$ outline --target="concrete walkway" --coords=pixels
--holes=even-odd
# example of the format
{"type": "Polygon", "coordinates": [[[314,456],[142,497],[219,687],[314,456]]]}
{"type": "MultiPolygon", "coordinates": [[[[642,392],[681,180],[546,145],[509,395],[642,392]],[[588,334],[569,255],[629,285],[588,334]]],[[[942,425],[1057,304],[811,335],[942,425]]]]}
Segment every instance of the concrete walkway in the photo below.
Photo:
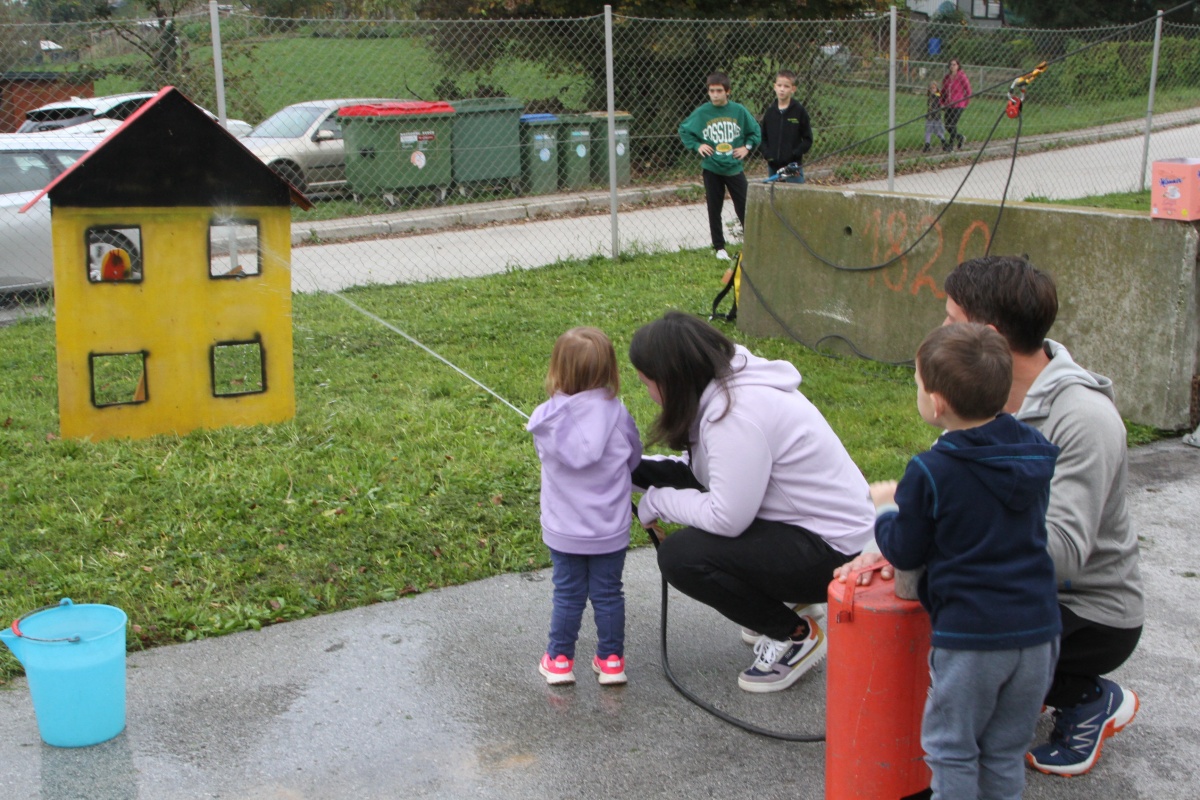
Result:
{"type": "MultiPolygon", "coordinates": [[[[663,678],[659,658],[659,577],[649,547],[631,553],[626,574],[628,687],[602,689],[583,665],[576,687],[547,688],[534,666],[545,644],[551,586],[546,572],[509,575],[378,605],[245,633],[131,654],[128,660],[128,728],[103,745],[67,751],[41,744],[23,679],[0,693],[0,796],[9,800],[187,800],[205,798],[260,800],[368,800],[374,798],[762,798],[822,798],[824,745],[768,741],[732,728],[682,699],[663,678]]],[[[1115,677],[1140,695],[1143,706],[1135,722],[1106,744],[1099,765],[1087,777],[1064,779],[1028,773],[1029,800],[1157,800],[1200,796],[1198,633],[1200,629],[1200,542],[1195,535],[1195,511],[1200,505],[1200,451],[1172,439],[1132,453],[1130,503],[1141,542],[1148,619],[1139,650],[1115,677]]],[[[736,627],[699,604],[671,593],[670,624],[671,665],[687,686],[724,709],[772,729],[800,732],[823,731],[826,714],[854,714],[854,705],[825,709],[823,665],[782,694],[753,696],[736,689],[736,674],[753,660],[736,627]]],[[[579,653],[594,647],[594,628],[585,621],[579,653]]]]}
{"type": "MultiPolygon", "coordinates": [[[[472,276],[539,267],[564,260],[606,256],[613,250],[609,192],[592,191],[575,194],[513,199],[294,225],[293,230],[293,285],[296,291],[331,290],[374,283],[383,284],[472,276]]],[[[1070,142],[1061,135],[1029,137],[1016,164],[1007,196],[1010,203],[1035,196],[1059,200],[1139,189],[1143,139],[1140,120],[1077,132],[1070,142]]],[[[666,252],[710,246],[704,202],[654,205],[690,196],[702,199],[702,190],[690,183],[672,186],[620,191],[619,236],[621,252],[666,252]]],[[[1200,155],[1200,109],[1156,116],[1149,160],[1200,155]]],[[[895,192],[951,197],[967,177],[967,166],[898,176],[893,184],[895,192]]],[[[1009,177],[1010,158],[980,162],[961,189],[960,196],[1000,200],[1009,177]]],[[[845,185],[846,191],[887,191],[887,180],[845,185]]],[[[993,143],[988,157],[1011,153],[1011,141],[993,143]]],[[[727,231],[737,220],[728,201],[724,212],[727,231]]]]}

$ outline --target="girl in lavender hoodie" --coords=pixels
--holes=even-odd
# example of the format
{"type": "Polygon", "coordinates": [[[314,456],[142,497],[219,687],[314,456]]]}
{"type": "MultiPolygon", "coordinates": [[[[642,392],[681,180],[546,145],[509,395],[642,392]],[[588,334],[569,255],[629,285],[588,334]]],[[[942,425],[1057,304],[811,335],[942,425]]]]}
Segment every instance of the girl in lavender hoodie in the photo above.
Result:
{"type": "Polygon", "coordinates": [[[591,327],[576,327],[559,336],[553,349],[545,387],[551,398],[536,408],[528,424],[541,464],[541,522],[544,542],[550,548],[554,588],[549,643],[538,668],[549,684],[573,684],[575,647],[587,601],[591,599],[597,631],[597,653],[591,664],[601,685],[626,684],[624,665],[624,633],[625,611],[622,576],[631,520],[631,472],[640,462],[642,449],[636,424],[618,397],[619,379],[614,347],[602,331],[591,327]]]}

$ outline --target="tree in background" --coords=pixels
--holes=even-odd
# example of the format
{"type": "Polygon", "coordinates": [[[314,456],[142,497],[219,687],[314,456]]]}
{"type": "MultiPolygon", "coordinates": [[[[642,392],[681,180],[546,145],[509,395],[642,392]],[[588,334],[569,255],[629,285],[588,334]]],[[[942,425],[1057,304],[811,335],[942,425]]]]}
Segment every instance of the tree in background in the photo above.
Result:
{"type": "Polygon", "coordinates": [[[53,23],[76,22],[108,18],[111,14],[111,8],[106,0],[28,0],[25,6],[31,17],[36,21],[53,23]]]}
{"type": "MultiPolygon", "coordinates": [[[[1005,0],[1005,13],[1020,21],[1025,26],[1037,28],[1079,28],[1109,25],[1123,25],[1137,23],[1152,17],[1160,10],[1167,11],[1181,4],[1177,0],[1074,0],[1070,2],[1046,2],[1042,0],[1005,0]]],[[[1179,23],[1200,22],[1200,2],[1168,16],[1167,20],[1179,23]]]]}

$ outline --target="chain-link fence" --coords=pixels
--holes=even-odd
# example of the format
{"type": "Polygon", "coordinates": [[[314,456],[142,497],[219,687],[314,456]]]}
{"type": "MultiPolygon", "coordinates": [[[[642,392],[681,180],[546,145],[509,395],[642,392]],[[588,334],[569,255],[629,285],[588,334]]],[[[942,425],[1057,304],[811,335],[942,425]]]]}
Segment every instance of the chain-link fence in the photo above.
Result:
{"type": "MultiPolygon", "coordinates": [[[[97,104],[71,100],[176,86],[211,113],[224,113],[247,147],[317,202],[314,210],[294,213],[295,288],[305,290],[475,274],[627,250],[705,247],[709,244],[698,156],[681,146],[676,127],[706,96],[705,75],[718,68],[732,78],[732,98],[758,116],[772,102],[775,73],[784,68],[798,73],[797,97],[811,116],[816,141],[804,164],[810,181],[951,196],[985,141],[989,144],[961,194],[989,198],[1063,197],[1143,188],[1146,158],[1195,155],[1200,109],[1200,27],[1152,21],[1125,28],[1054,31],[938,24],[916,16],[898,18],[894,40],[890,16],[838,21],[686,21],[597,16],[570,20],[468,21],[277,19],[223,11],[156,20],[48,25],[0,25],[0,127],[47,130],[4,140],[0,175],[17,208],[89,146],[134,111],[143,96],[97,104]],[[972,92],[948,149],[943,90],[949,60],[958,60],[972,92]],[[1042,61],[1051,65],[1028,89],[1013,177],[1007,177],[1019,124],[1005,115],[1010,83],[1042,61]],[[1110,139],[1122,149],[1081,170],[1067,155],[1076,145],[1110,139]],[[1147,136],[1151,90],[1154,97],[1154,136],[1147,136]],[[610,79],[615,115],[607,114],[610,79]]],[[[50,274],[48,215],[44,206],[19,217],[11,206],[0,219],[1,277],[47,281],[50,274]]],[[[751,179],[766,177],[764,160],[753,153],[746,166],[751,179]]]]}

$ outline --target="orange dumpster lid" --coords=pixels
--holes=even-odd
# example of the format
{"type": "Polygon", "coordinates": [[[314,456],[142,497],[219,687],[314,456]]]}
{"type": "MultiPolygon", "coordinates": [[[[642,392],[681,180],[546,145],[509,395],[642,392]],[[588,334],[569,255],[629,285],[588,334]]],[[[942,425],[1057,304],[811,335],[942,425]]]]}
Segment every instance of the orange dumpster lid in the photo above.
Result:
{"type": "Polygon", "coordinates": [[[383,103],[355,105],[342,108],[338,113],[338,117],[369,117],[437,114],[454,114],[454,109],[450,104],[442,101],[397,101],[383,103]]]}

